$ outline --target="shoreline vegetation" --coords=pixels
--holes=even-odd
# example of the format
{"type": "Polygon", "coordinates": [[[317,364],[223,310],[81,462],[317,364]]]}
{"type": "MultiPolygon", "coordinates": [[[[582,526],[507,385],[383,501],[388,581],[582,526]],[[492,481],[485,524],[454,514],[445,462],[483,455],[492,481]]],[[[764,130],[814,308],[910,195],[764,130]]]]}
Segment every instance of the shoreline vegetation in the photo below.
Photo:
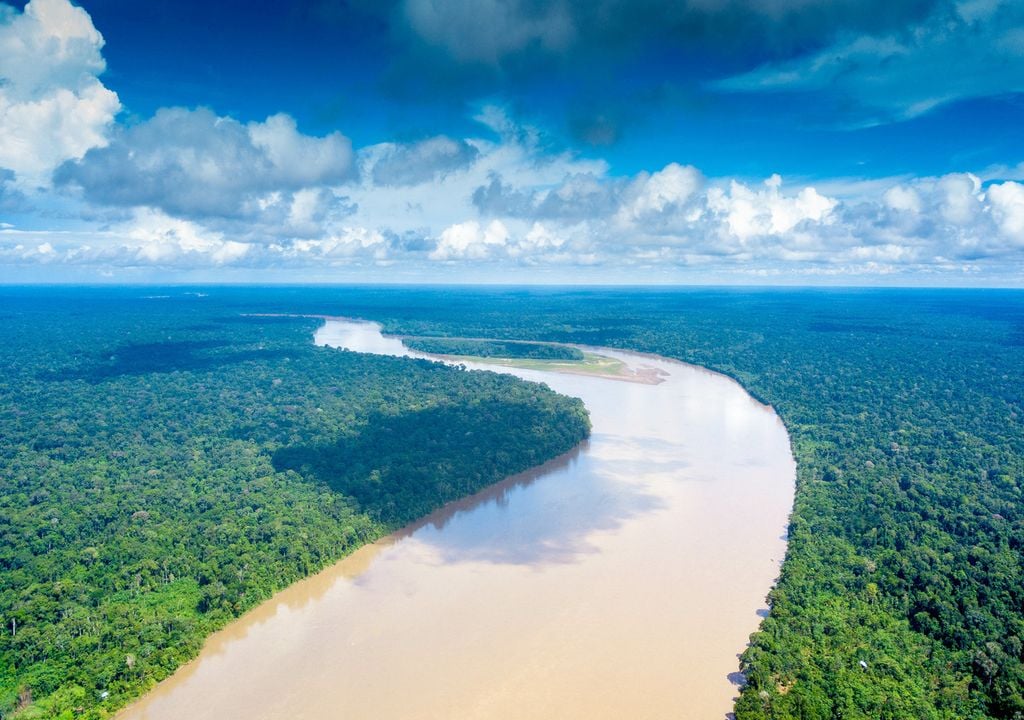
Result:
{"type": "MultiPolygon", "coordinates": [[[[431,314],[364,299],[357,314],[381,322],[387,333],[479,335],[607,346],[668,356],[733,377],[756,399],[774,407],[789,430],[798,467],[798,483],[786,557],[778,584],[769,595],[771,611],[741,658],[746,680],[735,709],[738,720],[864,718],[1018,719],[1024,712],[1024,524],[1021,497],[1024,474],[1024,293],[1010,291],[746,290],[728,289],[551,291],[515,289],[486,293],[467,290],[433,307],[431,314]]],[[[423,295],[410,289],[406,302],[423,295]]]]}
{"type": "Polygon", "coordinates": [[[505,341],[486,339],[474,339],[430,336],[424,337],[404,336],[400,338],[405,346],[413,350],[433,355],[485,358],[492,358],[502,360],[534,360],[564,362],[584,361],[584,353],[577,348],[566,345],[519,341],[505,341]]]}
{"type": "MultiPolygon", "coordinates": [[[[318,718],[332,702],[346,703],[353,717],[451,716],[451,709],[493,692],[494,673],[528,649],[540,664],[559,657],[566,668],[581,662],[575,688],[598,688],[602,674],[584,679],[596,645],[610,648],[631,627],[632,645],[597,662],[626,663],[650,685],[623,689],[616,707],[622,712],[643,699],[646,718],[670,714],[684,702],[694,711],[722,715],[732,706],[735,654],[759,621],[754,611],[774,581],[785,546],[780,537],[792,506],[793,465],[787,438],[774,412],[753,402],[737,382],[696,367],[652,356],[612,353],[631,365],[648,365],[680,380],[655,391],[629,383],[607,383],[604,378],[572,378],[563,373],[520,374],[585,401],[595,420],[594,454],[583,453],[563,472],[490,507],[476,507],[473,500],[457,518],[442,510],[441,520],[411,543],[392,547],[379,565],[363,569],[357,591],[345,582],[330,585],[329,596],[303,604],[302,614],[260,622],[259,639],[246,633],[247,623],[273,613],[274,599],[224,630],[236,643],[205,647],[199,662],[132,706],[124,718],[163,717],[196,705],[210,689],[231,682],[209,705],[220,717],[249,704],[258,716],[271,697],[286,696],[301,687],[322,687],[322,692],[299,692],[292,711],[318,718]],[[471,674],[441,702],[429,692],[405,707],[374,689],[384,659],[391,683],[414,696],[472,668],[471,674]],[[717,551],[686,560],[675,556],[675,548],[696,546],[728,518],[746,518],[717,551]],[[381,633],[370,648],[359,643],[364,624],[392,626],[397,589],[405,589],[420,610],[404,609],[400,633],[381,633]],[[619,596],[601,612],[600,630],[577,618],[536,637],[563,608],[584,607],[619,596]],[[468,658],[458,640],[422,643],[435,627],[456,628],[475,639],[481,657],[468,658]],[[286,638],[322,624],[326,618],[345,618],[296,650],[286,638]],[[262,676],[249,657],[294,670],[281,677],[262,676]],[[649,602],[647,627],[635,628],[634,602],[649,602]],[[704,571],[713,572],[696,595],[686,578],[704,571]],[[518,597],[517,606],[495,614],[497,598],[518,597]],[[524,577],[518,568],[546,568],[551,561],[560,569],[524,577]],[[716,573],[716,557],[733,557],[728,573],[716,573]],[[640,559],[642,568],[625,589],[620,584],[640,559]],[[418,667],[423,652],[439,655],[430,668],[418,667]],[[651,467],[640,447],[659,454],[656,472],[651,467]],[[644,551],[638,553],[637,535],[646,535],[644,551]],[[736,424],[747,428],[743,438],[732,434],[736,424]],[[628,533],[607,532],[621,521],[628,533]],[[701,506],[700,518],[686,518],[701,506]],[[592,579],[581,585],[580,572],[592,579]]],[[[513,689],[489,710],[496,718],[535,715],[540,698],[551,716],[582,715],[589,702],[595,717],[622,717],[606,704],[563,691],[570,678],[539,678],[513,689]]],[[[393,354],[405,351],[398,338],[381,336],[379,324],[365,321],[328,321],[316,331],[315,343],[362,352],[393,354]]],[[[312,586],[319,595],[328,591],[324,577],[352,577],[344,560],[318,579],[297,584],[280,596],[296,602],[312,586]]]]}
{"type": "MultiPolygon", "coordinates": [[[[648,384],[657,384],[662,381],[660,374],[656,369],[642,366],[634,369],[621,360],[597,351],[585,350],[573,346],[548,343],[524,343],[530,346],[544,346],[576,351],[572,358],[562,359],[511,354],[480,355],[474,353],[481,351],[480,344],[490,342],[477,339],[469,340],[461,338],[438,338],[445,342],[435,343],[435,338],[411,338],[404,336],[396,336],[408,348],[434,358],[456,363],[467,362],[486,365],[601,377],[607,379],[648,384]],[[437,352],[442,348],[448,350],[465,350],[470,352],[437,352]]],[[[504,350],[505,343],[493,343],[504,350]]],[[[506,343],[513,348],[514,343],[506,343]]]]}
{"type": "MultiPolygon", "coordinates": [[[[83,380],[102,378],[135,359],[137,384],[176,374],[183,363],[212,370],[251,361],[253,353],[277,352],[278,344],[255,341],[243,349],[196,346],[194,336],[215,337],[228,313],[310,314],[323,308],[380,322],[388,334],[481,336],[618,348],[660,354],[733,377],[753,396],[775,408],[789,431],[798,468],[797,491],[782,575],[769,596],[771,611],[741,659],[747,682],[736,705],[737,719],[924,718],[940,720],[1014,719],[1024,713],[1024,356],[1024,293],[998,290],[608,289],[579,290],[382,288],[216,288],[216,298],[190,299],[191,335],[167,334],[167,314],[158,304],[184,302],[181,287],[165,291],[173,300],[148,300],[142,314],[155,332],[131,337],[135,325],[122,322],[123,352],[110,356],[86,314],[139,303],[137,289],[6,289],[6,318],[4,401],[14,449],[3,462],[15,461],[16,507],[34,507],[29,527],[1,526],[4,571],[46,556],[64,522],[52,523],[84,490],[73,486],[40,493],[32,478],[85,477],[88,487],[112,491],[111,471],[125,478],[125,457],[113,455],[108,469],[59,467],[81,461],[82,425],[101,437],[104,432],[63,411],[48,392],[37,409],[23,403],[56,369],[83,380]],[[75,333],[57,326],[44,343],[27,341],[45,315],[37,305],[74,319],[75,333]],[[133,347],[147,338],[169,345],[159,361],[133,347]]],[[[61,613],[66,597],[82,597],[80,576],[109,549],[84,548],[79,578],[46,570],[47,613],[61,613]]],[[[235,322],[260,329],[261,340],[296,321],[249,318],[235,322]]],[[[24,600],[12,607],[12,574],[5,572],[3,621],[24,612],[24,600]]],[[[12,678],[11,633],[0,639],[0,677],[12,678]]],[[[69,709],[107,677],[98,674],[64,700],[69,709]]],[[[200,406],[209,395],[225,403],[214,373],[207,374],[200,406]]],[[[105,637],[110,652],[121,652],[115,616],[105,637]]],[[[62,402],[82,400],[82,386],[59,386],[62,402]]],[[[87,631],[109,621],[92,614],[77,620],[87,631]]],[[[17,686],[0,687],[0,702],[17,702],[17,686]]],[[[188,590],[173,607],[191,607],[199,588],[188,590]]],[[[118,409],[117,399],[94,393],[93,403],[118,409]]],[[[195,442],[184,436],[177,442],[189,454],[198,451],[195,442]]],[[[127,519],[136,511],[126,506],[106,516],[127,519]]],[[[118,586],[131,591],[136,575],[127,574],[118,586]]],[[[276,487],[266,485],[259,497],[274,499],[276,487]]],[[[30,643],[42,649],[50,640],[36,636],[30,643]]]]}
{"type": "Polygon", "coordinates": [[[40,298],[31,292],[4,298],[0,431],[3,492],[0,499],[0,714],[20,720],[106,718],[196,655],[207,636],[290,584],[312,574],[365,545],[453,501],[570,451],[589,435],[588,414],[580,401],[506,375],[468,371],[422,360],[370,356],[313,346],[315,324],[304,318],[241,317],[237,310],[194,297],[166,303],[166,298],[132,298],[123,304],[90,294],[40,298]]]}
{"type": "MultiPolygon", "coordinates": [[[[435,359],[456,363],[463,362],[555,372],[597,376],[610,379],[648,384],[657,384],[662,381],[658,371],[641,365],[636,369],[598,349],[557,342],[537,342],[512,339],[499,339],[480,337],[457,337],[442,335],[417,336],[394,334],[385,335],[400,340],[408,349],[435,359]]],[[[313,318],[325,321],[344,321],[367,322],[358,318],[313,314],[247,314],[251,317],[296,317],[313,318]]]]}

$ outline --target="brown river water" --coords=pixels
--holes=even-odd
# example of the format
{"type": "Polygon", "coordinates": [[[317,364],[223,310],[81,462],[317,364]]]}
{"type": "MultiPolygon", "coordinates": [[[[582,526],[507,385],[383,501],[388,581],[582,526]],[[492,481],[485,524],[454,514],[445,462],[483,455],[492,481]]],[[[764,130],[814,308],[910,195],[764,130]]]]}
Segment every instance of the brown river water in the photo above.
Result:
{"type": "MultiPolygon", "coordinates": [[[[773,410],[755,401],[732,380],[698,368],[648,356],[601,349],[649,376],[656,370],[663,381],[657,384],[517,368],[498,369],[583,399],[594,423],[591,439],[575,451],[445,508],[396,534],[360,550],[317,575],[293,585],[208,639],[200,655],[119,715],[119,720],[374,720],[726,718],[737,690],[738,657],[765,611],[764,599],[779,571],[796,469],[785,429],[773,410]]],[[[382,337],[376,324],[329,319],[316,335],[316,343],[367,352],[412,355],[397,339],[382,337]]]]}

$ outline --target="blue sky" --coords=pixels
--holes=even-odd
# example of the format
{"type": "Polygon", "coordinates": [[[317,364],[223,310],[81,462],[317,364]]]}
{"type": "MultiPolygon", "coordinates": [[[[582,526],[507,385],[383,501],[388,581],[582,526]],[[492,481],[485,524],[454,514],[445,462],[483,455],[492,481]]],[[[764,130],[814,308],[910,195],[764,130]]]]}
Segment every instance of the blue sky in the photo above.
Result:
{"type": "Polygon", "coordinates": [[[318,0],[302,3],[35,0],[0,6],[0,282],[299,282],[597,282],[969,285],[1021,286],[1024,271],[1024,4],[1010,0],[558,0],[318,0]]]}

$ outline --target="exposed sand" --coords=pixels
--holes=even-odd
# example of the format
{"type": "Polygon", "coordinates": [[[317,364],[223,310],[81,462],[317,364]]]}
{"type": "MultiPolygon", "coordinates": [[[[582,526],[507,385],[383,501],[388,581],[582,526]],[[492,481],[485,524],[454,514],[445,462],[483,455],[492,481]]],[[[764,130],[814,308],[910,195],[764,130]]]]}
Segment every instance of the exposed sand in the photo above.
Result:
{"type": "MultiPolygon", "coordinates": [[[[390,352],[386,354],[400,354],[461,364],[472,363],[505,367],[602,377],[615,380],[653,384],[661,383],[665,374],[656,367],[642,364],[630,364],[612,357],[602,348],[587,347],[566,343],[542,341],[542,344],[576,348],[584,351],[584,359],[580,361],[519,358],[483,357],[422,352],[405,347],[403,341],[404,352],[390,352]]],[[[253,317],[304,317],[321,319],[326,322],[359,323],[364,321],[344,317],[323,315],[291,315],[266,313],[249,315],[253,317]]],[[[481,341],[493,341],[495,338],[469,337],[445,337],[444,339],[481,341]]],[[[409,339],[420,339],[424,336],[382,335],[386,339],[395,339],[402,341],[409,339]]],[[[524,341],[501,339],[499,342],[532,344],[539,341],[524,341]]],[[[640,354],[633,354],[638,359],[640,354]]]]}

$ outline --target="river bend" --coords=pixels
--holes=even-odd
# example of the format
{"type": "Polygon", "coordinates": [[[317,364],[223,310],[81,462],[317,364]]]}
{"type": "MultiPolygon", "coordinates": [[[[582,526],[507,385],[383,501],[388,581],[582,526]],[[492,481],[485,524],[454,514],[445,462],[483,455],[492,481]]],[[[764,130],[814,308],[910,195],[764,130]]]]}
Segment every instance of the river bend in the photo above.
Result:
{"type": "MultiPolygon", "coordinates": [[[[725,718],[736,694],[737,656],[758,624],[785,550],[784,535],[793,497],[795,468],[786,431],[775,413],[726,377],[673,361],[602,349],[647,376],[658,374],[658,384],[513,368],[498,369],[583,399],[592,416],[593,437],[576,451],[445,508],[397,534],[362,549],[315,576],[291,586],[207,640],[201,655],[118,716],[122,720],[303,720],[456,720],[725,718]]],[[[398,340],[382,336],[376,324],[328,319],[316,335],[316,343],[366,352],[411,355],[398,340]]]]}

